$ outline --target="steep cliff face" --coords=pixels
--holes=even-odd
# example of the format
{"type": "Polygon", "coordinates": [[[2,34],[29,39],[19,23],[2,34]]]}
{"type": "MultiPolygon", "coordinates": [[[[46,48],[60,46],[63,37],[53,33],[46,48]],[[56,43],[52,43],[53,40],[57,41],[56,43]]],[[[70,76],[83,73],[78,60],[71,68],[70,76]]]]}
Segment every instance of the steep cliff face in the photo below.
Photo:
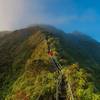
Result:
{"type": "Polygon", "coordinates": [[[92,81],[95,82],[97,87],[99,87],[99,80],[100,74],[99,76],[100,70],[100,43],[99,43],[93,39],[85,35],[73,33],[72,35],[71,33],[67,34],[55,28],[50,26],[41,25],[39,26],[30,27],[28,28],[14,31],[0,38],[0,96],[1,100],[5,98],[7,99],[5,100],[17,100],[21,98],[21,100],[26,97],[29,98],[25,100],[36,100],[37,97],[42,89],[43,86],[44,88],[44,93],[43,97],[47,98],[50,93],[50,96],[48,97],[52,97],[55,93],[58,74],[57,75],[56,70],[49,58],[48,53],[48,46],[47,39],[48,37],[49,44],[52,49],[52,51],[56,53],[56,58],[59,62],[64,68],[74,63],[79,63],[80,67],[82,68],[92,75],[91,77],[93,78],[92,81]]]}

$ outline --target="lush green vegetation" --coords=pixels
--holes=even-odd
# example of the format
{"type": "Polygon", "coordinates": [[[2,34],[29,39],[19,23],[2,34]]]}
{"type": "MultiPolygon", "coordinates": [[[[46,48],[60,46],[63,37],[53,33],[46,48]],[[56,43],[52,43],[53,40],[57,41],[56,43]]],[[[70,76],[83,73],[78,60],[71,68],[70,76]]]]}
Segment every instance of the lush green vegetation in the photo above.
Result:
{"type": "MultiPolygon", "coordinates": [[[[64,74],[66,78],[65,81],[69,84],[70,84],[71,89],[73,94],[74,99],[77,100],[99,100],[100,98],[100,91],[99,93],[94,85],[91,75],[86,72],[87,71],[81,68],[80,69],[78,64],[74,64],[72,65],[67,68],[66,68],[63,70],[65,74],[64,74]]],[[[69,88],[68,86],[66,90],[67,92],[67,98],[70,98],[71,96],[71,94],[69,90],[69,88]]]]}
{"type": "Polygon", "coordinates": [[[75,99],[76,100],[99,100],[100,97],[99,88],[100,81],[98,80],[100,77],[99,72],[100,74],[100,44],[96,42],[85,39],[75,39],[76,35],[67,35],[61,31],[58,30],[54,28],[35,26],[37,27],[30,27],[26,29],[19,30],[12,32],[12,33],[0,38],[0,100],[36,100],[39,96],[45,100],[51,100],[55,99],[57,83],[58,73],[55,68],[52,64],[47,54],[48,50],[48,46],[47,42],[46,37],[48,37],[48,42],[50,46],[56,57],[57,61],[63,66],[62,70],[64,79],[63,82],[65,82],[66,91],[65,95],[67,99],[70,99],[71,95],[69,87],[68,83],[69,85],[70,83],[71,90],[75,99]],[[73,64],[77,62],[79,64],[73,64]],[[91,52],[88,51],[91,50],[91,52]]]}
{"type": "MultiPolygon", "coordinates": [[[[9,93],[6,97],[6,100],[35,100],[40,97],[41,98],[43,98],[43,100],[51,100],[55,99],[56,90],[57,86],[57,79],[59,74],[56,72],[50,73],[52,72],[45,71],[41,71],[40,74],[35,77],[34,76],[32,72],[26,72],[20,77],[16,80],[9,91],[9,93]]],[[[94,84],[91,79],[90,74],[87,73],[84,69],[80,68],[79,67],[77,64],[73,64],[73,65],[68,66],[62,69],[63,74],[66,84],[66,95],[65,93],[66,99],[71,99],[71,94],[70,89],[71,87],[73,98],[74,96],[74,100],[99,100],[100,96],[100,93],[97,91],[96,90],[94,84]],[[70,84],[70,88],[69,89],[68,84],[70,84]]]]}

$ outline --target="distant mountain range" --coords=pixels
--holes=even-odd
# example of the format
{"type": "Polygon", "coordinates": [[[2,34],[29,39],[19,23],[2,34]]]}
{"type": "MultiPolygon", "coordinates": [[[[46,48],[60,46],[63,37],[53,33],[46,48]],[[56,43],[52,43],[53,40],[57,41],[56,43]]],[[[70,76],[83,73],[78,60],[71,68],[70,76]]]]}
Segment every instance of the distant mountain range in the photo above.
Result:
{"type": "MultiPolygon", "coordinates": [[[[53,66],[50,65],[49,58],[47,54],[48,48],[47,44],[46,44],[46,37],[50,38],[51,46],[57,52],[57,58],[60,64],[65,67],[66,66],[72,65],[72,64],[77,63],[79,64],[80,68],[86,70],[87,73],[91,74],[92,80],[95,85],[95,87],[98,89],[98,91],[100,90],[100,43],[87,35],[81,33],[81,32],[76,31],[71,33],[66,33],[61,30],[57,29],[54,27],[53,26],[49,26],[49,25],[36,25],[36,26],[32,26],[24,29],[17,30],[12,32],[1,32],[0,35],[2,36],[0,37],[0,97],[1,99],[0,100],[5,100],[6,97],[6,100],[15,100],[15,99],[7,99],[7,98],[10,98],[11,94],[13,98],[14,93],[17,91],[17,88],[24,89],[25,88],[25,89],[31,88],[27,86],[27,84],[25,83],[26,84],[26,87],[24,85],[23,88],[21,88],[21,85],[20,85],[21,83],[18,81],[19,80],[23,82],[25,82],[23,81],[25,79],[21,77],[24,77],[24,76],[26,72],[29,72],[30,71],[31,74],[30,75],[32,74],[35,77],[40,74],[39,74],[41,71],[45,71],[48,72],[48,71],[51,72],[54,71],[54,69],[53,66]],[[17,81],[19,82],[19,86],[16,88],[14,84],[17,84],[17,81]],[[14,92],[11,92],[11,91],[14,91],[14,92]],[[22,78],[23,80],[20,79],[22,78]],[[5,36],[4,34],[6,34],[5,36]],[[14,90],[11,90],[14,89],[14,90]]],[[[25,100],[35,100],[35,99],[25,99],[25,100]]],[[[16,100],[24,100],[24,99],[16,99],[16,100]]],[[[47,100],[46,98],[45,100],[47,100]]],[[[52,100],[51,98],[50,100],[52,100]]],[[[34,82],[34,79],[33,79],[34,82]]],[[[32,83],[29,83],[32,84],[32,83]]]]}

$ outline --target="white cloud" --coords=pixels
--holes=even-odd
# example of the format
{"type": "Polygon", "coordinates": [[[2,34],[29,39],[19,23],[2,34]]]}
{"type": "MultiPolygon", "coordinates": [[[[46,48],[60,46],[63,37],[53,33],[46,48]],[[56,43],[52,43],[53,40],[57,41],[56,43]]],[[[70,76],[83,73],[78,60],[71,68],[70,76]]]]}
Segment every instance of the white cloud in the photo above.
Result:
{"type": "Polygon", "coordinates": [[[23,0],[0,0],[0,30],[4,30],[2,29],[6,30],[4,29],[9,29],[13,28],[13,25],[17,23],[15,21],[19,19],[23,11],[22,7],[23,8],[22,2],[23,4],[23,0]]]}
{"type": "MultiPolygon", "coordinates": [[[[61,1],[57,0],[0,0],[0,30],[7,30],[12,29],[19,28],[27,26],[31,24],[43,23],[44,24],[58,24],[62,23],[61,24],[66,21],[69,22],[69,20],[74,19],[71,17],[70,19],[68,15],[66,19],[66,16],[60,15],[57,17],[55,12],[54,11],[50,12],[47,10],[52,9],[52,5],[53,6],[57,6],[57,2],[59,7],[59,2],[61,1]],[[50,6],[51,8],[49,8],[50,6]]],[[[67,0],[63,0],[64,2],[67,0]]],[[[70,0],[68,0],[69,3],[70,0]]],[[[60,11],[59,15],[61,13],[60,11]]]]}
{"type": "MultiPolygon", "coordinates": [[[[54,6],[56,10],[59,8],[59,2],[62,2],[59,0],[0,0],[0,30],[6,30],[19,28],[27,26],[33,24],[39,24],[39,23],[55,25],[65,24],[69,24],[74,21],[80,22],[91,21],[95,18],[96,18],[95,13],[91,10],[90,9],[86,11],[80,15],[76,15],[78,14],[74,11],[75,9],[75,7],[72,1],[73,0],[67,0],[66,8],[65,9],[62,7],[63,8],[62,11],[58,11],[59,12],[57,16],[57,12],[53,11],[53,6],[54,6]],[[63,10],[65,10],[65,13],[62,13],[63,10]],[[51,8],[52,10],[49,13],[49,11],[51,8]],[[58,7],[57,9],[56,6],[58,7]],[[69,14],[70,13],[72,14],[69,14]]],[[[66,3],[66,0],[63,0],[61,1],[66,3]]]]}
{"type": "Polygon", "coordinates": [[[43,6],[41,2],[37,2],[42,0],[29,0],[31,1],[27,0],[0,0],[0,30],[5,30],[9,29],[18,28],[22,26],[24,26],[32,22],[36,22],[37,19],[37,21],[40,20],[42,15],[40,13],[44,12],[42,11],[44,7],[43,6]]]}

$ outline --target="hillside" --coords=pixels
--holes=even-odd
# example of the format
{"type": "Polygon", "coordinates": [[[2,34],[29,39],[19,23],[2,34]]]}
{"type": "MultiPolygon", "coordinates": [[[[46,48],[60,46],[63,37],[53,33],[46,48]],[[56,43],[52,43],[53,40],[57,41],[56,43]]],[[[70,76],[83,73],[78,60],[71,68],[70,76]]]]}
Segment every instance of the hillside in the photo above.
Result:
{"type": "MultiPolygon", "coordinates": [[[[53,65],[47,52],[48,52],[48,45],[51,47],[53,52],[55,52],[57,61],[61,64],[62,68],[62,72],[64,73],[64,80],[65,84],[67,79],[67,84],[70,80],[72,91],[76,99],[74,100],[92,100],[91,98],[95,97],[96,99],[94,100],[99,100],[100,95],[99,94],[100,88],[99,83],[100,85],[100,79],[99,81],[100,75],[99,76],[100,70],[100,43],[96,41],[90,37],[80,33],[76,32],[70,33],[66,33],[51,26],[43,25],[39,25],[41,26],[37,26],[29,27],[27,28],[14,31],[0,38],[0,100],[36,100],[39,94],[43,100],[51,100],[55,99],[57,80],[58,75],[59,77],[57,70],[54,65],[53,65]],[[46,43],[48,38],[49,43],[50,44],[46,43]],[[65,78],[69,75],[69,79],[65,78]],[[73,85],[76,84],[74,89],[73,85]],[[90,97],[87,96],[90,95],[90,97]]],[[[66,98],[70,100],[70,96],[67,94],[66,98]]],[[[66,90],[66,94],[69,91],[67,90],[66,90]]]]}
{"type": "Polygon", "coordinates": [[[2,37],[12,32],[8,31],[1,31],[0,33],[0,37],[2,37]]]}

